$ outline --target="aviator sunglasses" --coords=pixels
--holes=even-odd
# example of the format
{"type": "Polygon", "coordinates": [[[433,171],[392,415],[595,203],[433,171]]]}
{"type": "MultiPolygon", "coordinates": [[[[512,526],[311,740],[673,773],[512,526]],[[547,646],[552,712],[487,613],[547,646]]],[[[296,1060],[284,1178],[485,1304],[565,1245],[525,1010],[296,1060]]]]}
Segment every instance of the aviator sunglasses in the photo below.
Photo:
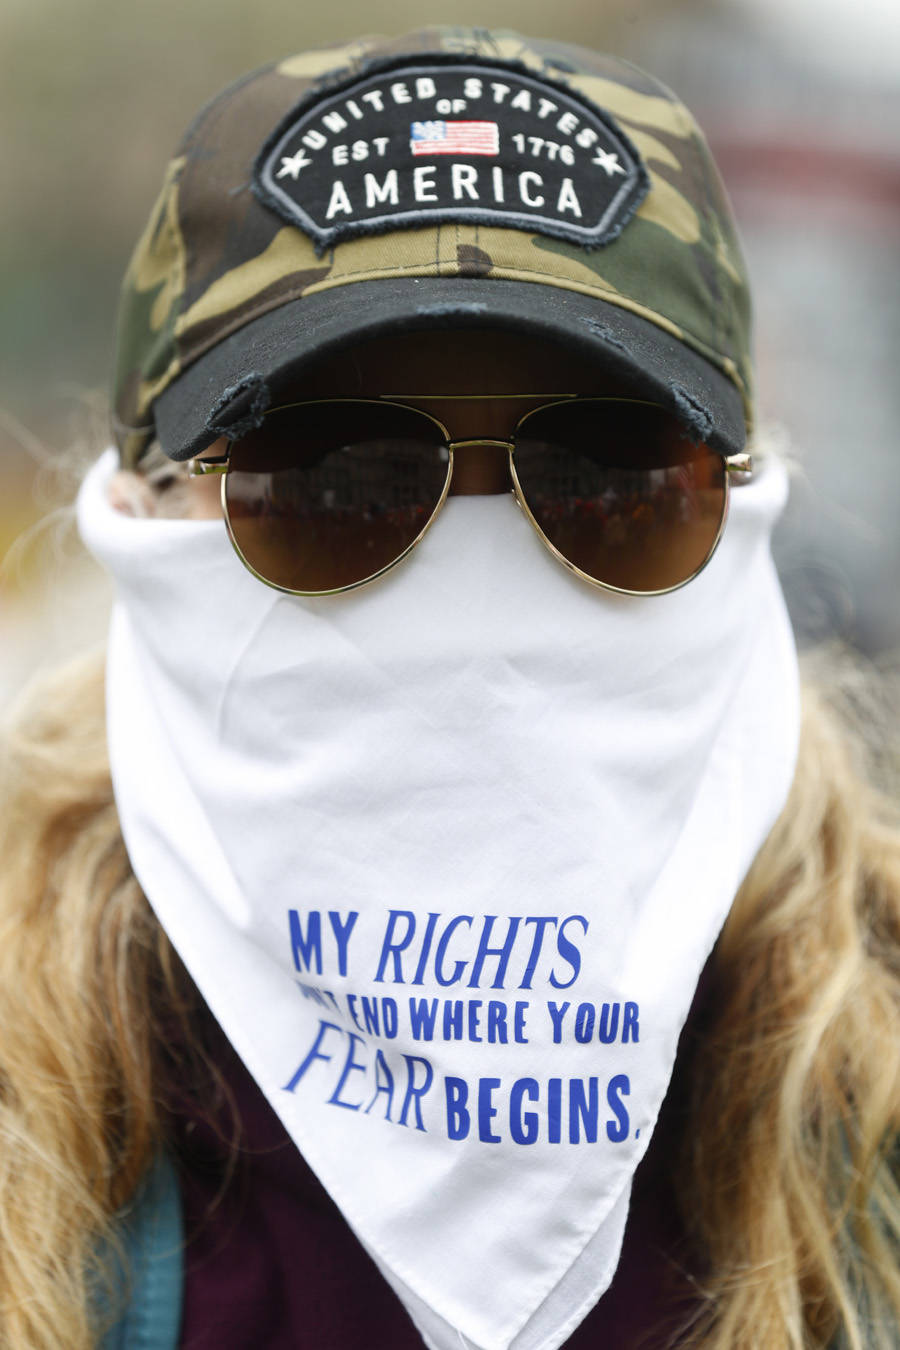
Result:
{"type": "Polygon", "coordinates": [[[373,581],[406,557],[429,529],[450,492],[455,451],[470,445],[506,448],[515,499],[543,543],[560,562],[590,585],[628,594],[654,595],[673,591],[693,579],[713,556],[727,517],[730,477],[752,473],[751,456],[714,451],[663,406],[637,399],[556,395],[520,418],[508,439],[477,438],[453,441],[446,427],[431,414],[388,397],[305,400],[270,409],[258,427],[229,442],[225,456],[189,461],[190,475],[222,474],[222,508],[231,541],[242,562],[259,580],[281,591],[306,596],[337,594],[373,581]]]}

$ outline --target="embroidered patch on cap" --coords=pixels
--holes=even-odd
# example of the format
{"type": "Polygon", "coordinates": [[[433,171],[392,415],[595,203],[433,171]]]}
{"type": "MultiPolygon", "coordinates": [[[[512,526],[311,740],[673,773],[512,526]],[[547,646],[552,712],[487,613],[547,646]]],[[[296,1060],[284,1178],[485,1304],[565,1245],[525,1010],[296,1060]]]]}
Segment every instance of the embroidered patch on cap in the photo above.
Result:
{"type": "Polygon", "coordinates": [[[610,114],[575,92],[514,65],[466,61],[405,62],[304,98],[268,138],[255,163],[253,186],[259,200],[312,237],[319,252],[338,240],[365,234],[453,221],[499,225],[560,237],[590,248],[610,242],[630,219],[648,190],[649,180],[638,152],[610,114]]]}

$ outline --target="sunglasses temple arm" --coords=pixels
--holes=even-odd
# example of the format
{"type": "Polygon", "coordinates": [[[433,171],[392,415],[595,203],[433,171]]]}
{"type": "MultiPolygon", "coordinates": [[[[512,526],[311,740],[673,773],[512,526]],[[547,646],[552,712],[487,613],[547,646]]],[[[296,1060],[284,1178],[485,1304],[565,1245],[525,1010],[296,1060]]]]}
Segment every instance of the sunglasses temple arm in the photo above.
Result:
{"type": "Polygon", "coordinates": [[[189,476],[219,475],[227,474],[228,464],[227,456],[207,460],[196,458],[190,459],[187,464],[187,471],[189,476]]]}
{"type": "Polygon", "coordinates": [[[729,475],[752,476],[753,469],[752,456],[746,452],[725,457],[725,465],[726,471],[729,475]]]}

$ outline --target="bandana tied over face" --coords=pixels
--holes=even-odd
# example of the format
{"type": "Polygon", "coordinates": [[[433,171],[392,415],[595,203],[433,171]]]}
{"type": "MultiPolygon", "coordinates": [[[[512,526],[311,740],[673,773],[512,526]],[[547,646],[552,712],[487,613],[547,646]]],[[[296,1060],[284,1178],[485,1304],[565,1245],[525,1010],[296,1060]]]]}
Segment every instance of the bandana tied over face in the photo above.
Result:
{"type": "Polygon", "coordinates": [[[220,521],[131,520],[114,512],[105,495],[117,458],[109,451],[86,479],[79,501],[81,534],[118,586],[108,653],[109,742],[116,799],[134,872],[200,990],[292,1137],[435,1350],[556,1350],[608,1287],[618,1261],[633,1176],[651,1137],[697,980],[746,871],[784,804],[794,769],[798,728],[797,660],[768,541],[787,492],[784,468],[773,462],[735,493],[722,544],[704,572],[684,589],[656,598],[598,592],[566,572],[539,543],[510,495],[453,497],[414,555],[372,586],[333,597],[293,598],[262,587],[237,561],[220,521]]]}

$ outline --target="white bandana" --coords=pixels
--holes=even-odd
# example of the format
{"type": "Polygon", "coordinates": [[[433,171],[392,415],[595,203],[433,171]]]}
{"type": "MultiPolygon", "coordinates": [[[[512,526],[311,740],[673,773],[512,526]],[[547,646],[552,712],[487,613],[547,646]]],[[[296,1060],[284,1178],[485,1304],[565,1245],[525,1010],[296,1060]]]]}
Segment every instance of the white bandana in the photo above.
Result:
{"type": "Polygon", "coordinates": [[[281,1120],[435,1350],[556,1350],[608,1287],[618,1261],[633,1174],[650,1140],[697,980],[749,864],[783,807],[793,773],[799,722],[796,653],[768,546],[786,495],[786,472],[775,462],[735,491],[722,545],[705,571],[687,587],[664,597],[631,598],[597,591],[569,574],[539,542],[510,495],[453,497],[415,554],[371,587],[332,598],[289,598],[261,585],[237,561],[221,521],[132,520],[109,507],[105,489],[117,459],[110,450],[91,471],[78,500],[82,536],[117,582],[108,665],[109,742],[116,801],[133,870],[200,990],[281,1120]]]}

